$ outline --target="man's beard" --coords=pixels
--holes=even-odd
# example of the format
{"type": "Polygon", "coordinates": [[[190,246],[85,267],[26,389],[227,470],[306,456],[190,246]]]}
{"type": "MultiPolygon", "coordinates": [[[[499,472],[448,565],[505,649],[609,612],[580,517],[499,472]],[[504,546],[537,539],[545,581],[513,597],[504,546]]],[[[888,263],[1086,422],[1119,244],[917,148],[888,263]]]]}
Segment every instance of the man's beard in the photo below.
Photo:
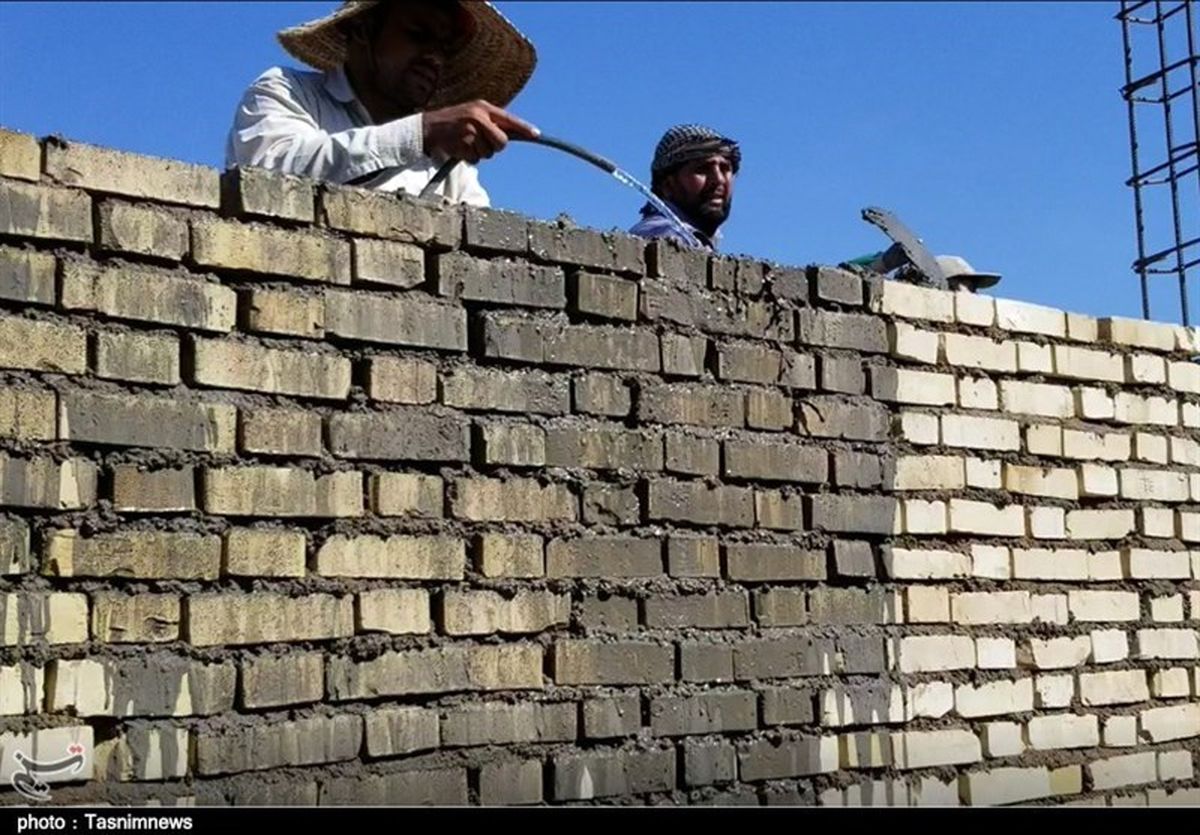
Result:
{"type": "Polygon", "coordinates": [[[702,195],[695,203],[687,208],[688,214],[696,227],[711,236],[728,218],[731,213],[732,205],[732,198],[727,198],[720,203],[715,205],[710,202],[710,197],[702,195]]]}

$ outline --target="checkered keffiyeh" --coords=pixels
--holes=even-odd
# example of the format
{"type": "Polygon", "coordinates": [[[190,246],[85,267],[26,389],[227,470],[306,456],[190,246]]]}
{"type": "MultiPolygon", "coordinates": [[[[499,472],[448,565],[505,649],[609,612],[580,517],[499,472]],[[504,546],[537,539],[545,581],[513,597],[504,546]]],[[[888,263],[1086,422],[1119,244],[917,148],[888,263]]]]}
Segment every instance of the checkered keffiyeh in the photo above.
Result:
{"type": "Polygon", "coordinates": [[[741,153],[737,142],[720,134],[708,127],[696,124],[676,125],[665,132],[657,146],[651,169],[652,175],[656,177],[694,159],[702,158],[713,153],[722,153],[729,157],[735,175],[740,167],[741,153]]]}

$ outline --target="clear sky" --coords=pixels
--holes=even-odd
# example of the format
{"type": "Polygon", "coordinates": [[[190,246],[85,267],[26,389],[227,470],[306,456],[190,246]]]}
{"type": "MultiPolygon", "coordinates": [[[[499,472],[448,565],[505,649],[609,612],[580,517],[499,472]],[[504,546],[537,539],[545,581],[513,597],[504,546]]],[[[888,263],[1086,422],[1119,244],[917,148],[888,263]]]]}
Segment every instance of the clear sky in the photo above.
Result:
{"type": "MultiPolygon", "coordinates": [[[[890,242],[860,218],[862,208],[876,204],[894,211],[936,252],[962,255],[977,268],[1004,274],[996,294],[1098,315],[1140,316],[1139,286],[1130,265],[1136,253],[1125,106],[1118,91],[1124,80],[1117,2],[509,2],[497,4],[540,50],[534,78],[510,108],[545,131],[607,157],[645,181],[654,145],[665,128],[677,122],[705,122],[742,142],[744,159],[722,248],[788,264],[831,263],[885,247],[890,242]]],[[[0,126],[222,167],[225,137],[239,93],[259,72],[277,63],[292,63],[273,38],[277,29],[324,14],[335,2],[0,2],[0,126]]],[[[636,194],[583,162],[543,146],[515,145],[480,168],[494,205],[549,219],[565,213],[585,226],[628,229],[642,202],[636,194]]],[[[1153,297],[1155,319],[1178,319],[1178,289],[1165,283],[1153,297]]]]}

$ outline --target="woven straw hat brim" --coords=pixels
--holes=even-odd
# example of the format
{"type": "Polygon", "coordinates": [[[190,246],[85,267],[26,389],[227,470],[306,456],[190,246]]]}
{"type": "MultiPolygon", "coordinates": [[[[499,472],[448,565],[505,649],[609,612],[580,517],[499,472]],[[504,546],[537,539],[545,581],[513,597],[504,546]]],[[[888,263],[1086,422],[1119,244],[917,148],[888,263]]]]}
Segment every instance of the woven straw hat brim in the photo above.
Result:
{"type": "MultiPolygon", "coordinates": [[[[439,85],[426,107],[434,109],[477,99],[484,99],[500,107],[506,107],[527,83],[536,65],[536,51],[531,42],[514,27],[491,3],[480,0],[466,0],[460,4],[473,18],[475,34],[461,51],[446,62],[439,85]]],[[[348,46],[337,25],[378,5],[381,0],[359,0],[345,3],[326,17],[283,30],[278,33],[279,42],[290,55],[322,72],[342,66],[346,59],[348,46]]]]}

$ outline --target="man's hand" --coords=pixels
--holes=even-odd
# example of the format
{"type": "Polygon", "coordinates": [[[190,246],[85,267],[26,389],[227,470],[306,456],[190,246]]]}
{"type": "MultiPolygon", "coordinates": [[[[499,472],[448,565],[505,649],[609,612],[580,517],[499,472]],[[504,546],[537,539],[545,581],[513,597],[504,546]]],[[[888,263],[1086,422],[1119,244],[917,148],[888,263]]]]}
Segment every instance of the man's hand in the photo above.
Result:
{"type": "Polygon", "coordinates": [[[425,154],[432,156],[439,151],[448,157],[474,164],[503,150],[511,137],[534,138],[540,133],[536,127],[483,100],[478,100],[424,113],[423,120],[425,154]]]}

